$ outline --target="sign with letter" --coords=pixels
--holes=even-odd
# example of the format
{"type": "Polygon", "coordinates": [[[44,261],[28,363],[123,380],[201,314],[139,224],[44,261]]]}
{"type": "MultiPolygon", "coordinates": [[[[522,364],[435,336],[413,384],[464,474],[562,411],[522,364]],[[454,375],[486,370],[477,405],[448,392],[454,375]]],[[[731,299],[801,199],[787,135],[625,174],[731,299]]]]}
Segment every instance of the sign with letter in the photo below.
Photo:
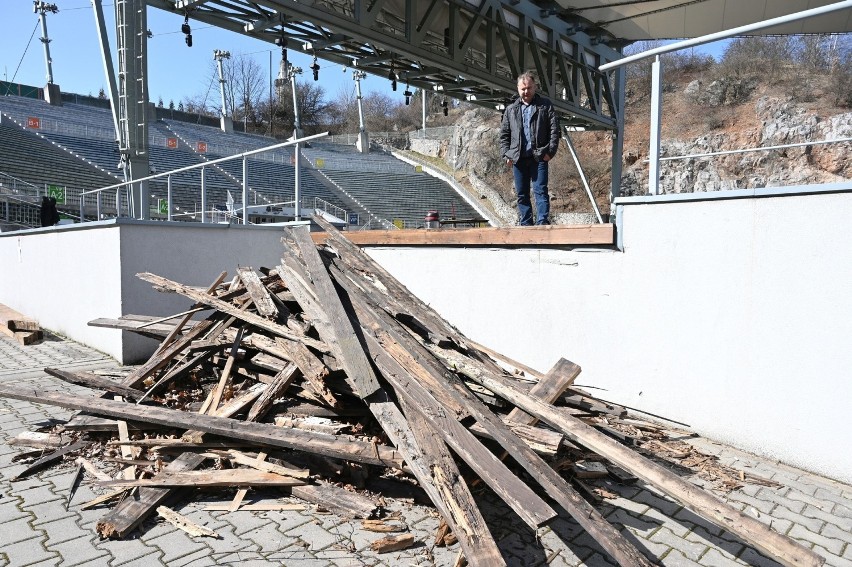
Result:
{"type": "Polygon", "coordinates": [[[168,215],[168,203],[167,199],[158,199],[158,207],[157,212],[160,214],[164,215],[168,215]]]}
{"type": "Polygon", "coordinates": [[[348,223],[351,225],[358,225],[359,223],[359,215],[356,213],[350,213],[348,217],[348,223]]]}
{"type": "Polygon", "coordinates": [[[318,168],[323,168],[324,166],[324,159],[322,158],[316,158],[315,163],[315,167],[318,168]]]}
{"type": "Polygon", "coordinates": [[[167,138],[166,140],[166,144],[167,148],[174,149],[178,147],[178,142],[177,138],[171,137],[173,138],[167,138]]]}
{"type": "Polygon", "coordinates": [[[400,229],[404,229],[405,227],[405,221],[402,219],[396,218],[394,219],[393,220],[393,224],[396,228],[400,229]]]}
{"type": "Polygon", "coordinates": [[[65,204],[65,188],[57,185],[47,185],[48,196],[56,199],[56,204],[65,204]]]}
{"type": "Polygon", "coordinates": [[[28,117],[27,120],[27,128],[34,129],[40,129],[40,118],[36,117],[28,117]]]}
{"type": "Polygon", "coordinates": [[[206,153],[207,151],[207,143],[202,141],[198,141],[200,142],[197,142],[197,151],[200,153],[206,153]]]}
{"type": "Polygon", "coordinates": [[[423,169],[421,165],[416,165],[415,168],[415,172],[418,173],[422,173],[423,171],[423,169]]]}

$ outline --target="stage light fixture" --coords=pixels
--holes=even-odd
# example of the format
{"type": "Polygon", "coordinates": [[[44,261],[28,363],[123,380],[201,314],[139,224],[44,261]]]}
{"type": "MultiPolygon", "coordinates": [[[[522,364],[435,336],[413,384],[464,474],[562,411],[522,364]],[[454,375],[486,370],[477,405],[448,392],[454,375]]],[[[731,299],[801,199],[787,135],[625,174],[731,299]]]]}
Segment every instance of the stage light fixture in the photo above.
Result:
{"type": "Polygon", "coordinates": [[[317,62],[317,58],[314,54],[312,66],[311,64],[310,68],[313,73],[313,80],[317,82],[319,74],[320,67],[317,62]]]}
{"type": "Polygon", "coordinates": [[[392,62],[391,67],[388,76],[388,78],[391,82],[393,92],[397,90],[397,75],[396,75],[393,63],[392,62]]]}
{"type": "Polygon", "coordinates": [[[188,47],[192,47],[192,36],[191,34],[187,34],[185,37],[185,42],[187,46],[188,47]]]}
{"type": "Polygon", "coordinates": [[[448,116],[448,103],[446,99],[444,99],[443,101],[442,99],[441,105],[443,110],[443,114],[444,116],[448,116]]]}
{"type": "Polygon", "coordinates": [[[406,89],[403,94],[405,98],[405,104],[406,106],[410,105],[410,100],[413,95],[414,94],[410,91],[408,86],[406,86],[406,89]]]}

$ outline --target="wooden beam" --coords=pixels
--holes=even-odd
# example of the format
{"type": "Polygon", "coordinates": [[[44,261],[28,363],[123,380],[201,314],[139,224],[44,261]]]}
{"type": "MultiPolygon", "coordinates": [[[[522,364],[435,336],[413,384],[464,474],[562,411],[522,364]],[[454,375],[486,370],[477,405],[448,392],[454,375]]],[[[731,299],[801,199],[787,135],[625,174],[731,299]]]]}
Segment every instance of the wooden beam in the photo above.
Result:
{"type": "Polygon", "coordinates": [[[267,288],[264,286],[256,272],[250,267],[240,267],[238,270],[238,275],[240,279],[245,286],[259,315],[274,320],[278,315],[278,309],[267,288]]]}
{"type": "Polygon", "coordinates": [[[286,487],[305,484],[304,480],[272,473],[250,469],[225,469],[221,470],[188,471],[172,473],[165,471],[149,479],[112,480],[108,481],[97,481],[96,485],[111,487],[159,487],[163,488],[190,487],[240,487],[265,486],[286,487]]]}
{"type": "Polygon", "coordinates": [[[304,336],[299,336],[295,334],[286,327],[272,322],[258,315],[241,310],[230,303],[207,295],[189,287],[156,275],[148,273],[139,273],[137,277],[165,290],[181,294],[213,308],[221,312],[236,318],[281,337],[297,340],[324,353],[330,352],[328,345],[304,336]]]}
{"type": "Polygon", "coordinates": [[[565,434],[571,440],[583,445],[645,481],[696,513],[748,542],[769,557],[789,567],[819,567],[826,561],[814,552],[791,539],[771,530],[768,526],[730,506],[714,495],[685,480],[563,411],[524,392],[512,381],[503,377],[479,372],[472,368],[459,356],[446,350],[446,360],[471,379],[565,434]]]}
{"type": "Polygon", "coordinates": [[[348,436],[336,436],[266,424],[241,422],[228,418],[217,417],[152,406],[140,406],[111,400],[38,391],[4,385],[0,385],[0,396],[27,401],[87,411],[116,418],[150,422],[181,429],[202,431],[228,438],[249,441],[265,445],[296,449],[337,459],[398,468],[402,468],[402,459],[398,452],[388,447],[364,442],[348,436]]]}
{"type": "MultiPolygon", "coordinates": [[[[613,224],[592,224],[588,225],[554,225],[529,227],[453,229],[344,231],[342,234],[353,243],[359,246],[533,246],[613,246],[615,241],[613,224]]],[[[326,233],[310,233],[316,243],[324,243],[327,237],[326,233]]]]}
{"type": "MultiPolygon", "coordinates": [[[[104,538],[123,538],[143,521],[171,494],[171,490],[159,488],[142,488],[131,495],[110,511],[97,523],[96,530],[104,538]]],[[[204,460],[203,456],[184,452],[168,465],[160,474],[167,472],[173,473],[192,470],[199,466],[204,460]]]]}
{"type": "MultiPolygon", "coordinates": [[[[564,358],[560,358],[550,371],[531,388],[529,395],[534,396],[550,404],[554,403],[574,381],[581,371],[580,367],[564,358]]],[[[518,408],[514,408],[507,417],[507,421],[529,425],[535,425],[538,419],[524,412],[518,408]]]]}
{"type": "Polygon", "coordinates": [[[44,372],[63,381],[95,389],[103,390],[135,400],[139,399],[144,394],[140,390],[123,386],[119,383],[109,379],[87,372],[73,372],[49,367],[44,369],[44,372]]]}
{"type": "Polygon", "coordinates": [[[372,499],[357,493],[348,491],[326,482],[321,482],[317,484],[308,484],[301,486],[295,486],[290,489],[291,495],[311,503],[345,518],[370,518],[378,511],[379,507],[372,499]]]}
{"type": "Polygon", "coordinates": [[[355,385],[357,394],[363,399],[377,391],[380,387],[357,336],[353,326],[322,260],[306,230],[289,229],[284,232],[296,243],[320,303],[325,311],[335,339],[335,343],[342,355],[340,362],[349,378],[355,385]]]}

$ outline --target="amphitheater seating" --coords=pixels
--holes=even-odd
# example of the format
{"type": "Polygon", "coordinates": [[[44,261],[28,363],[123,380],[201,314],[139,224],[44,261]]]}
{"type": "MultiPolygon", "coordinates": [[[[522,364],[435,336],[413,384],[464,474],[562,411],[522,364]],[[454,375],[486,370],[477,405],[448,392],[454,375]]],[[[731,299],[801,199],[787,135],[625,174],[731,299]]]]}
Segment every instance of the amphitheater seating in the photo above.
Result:
{"type": "MultiPolygon", "coordinates": [[[[113,184],[122,177],[110,110],[71,103],[56,107],[39,100],[14,96],[0,97],[0,112],[19,125],[4,124],[0,170],[35,184],[52,183],[90,189],[113,184]],[[27,122],[31,118],[39,118],[38,128],[27,122]],[[39,157],[34,168],[33,155],[39,157]],[[27,150],[34,144],[39,148],[27,150]],[[47,156],[44,163],[39,156],[47,156]]],[[[303,199],[319,198],[359,217],[360,225],[377,216],[385,227],[394,219],[402,219],[407,227],[422,226],[427,211],[438,210],[442,218],[474,218],[477,214],[451,187],[380,150],[361,155],[352,147],[314,141],[299,154],[306,160],[301,171],[301,192],[303,199]]],[[[149,124],[150,162],[153,173],[160,173],[275,144],[276,139],[238,132],[226,134],[217,128],[168,119],[149,124]],[[197,142],[206,143],[206,152],[198,152],[197,142]],[[169,138],[178,138],[177,147],[169,147],[169,138]]],[[[295,171],[292,164],[293,150],[288,147],[249,158],[249,205],[292,201],[295,190],[295,171]]],[[[241,159],[205,168],[209,208],[224,206],[230,191],[239,206],[241,199],[242,166],[241,159]]],[[[200,211],[200,172],[190,171],[172,176],[172,200],[179,213],[200,211]]],[[[152,206],[166,197],[166,179],[151,181],[152,206]]]]}

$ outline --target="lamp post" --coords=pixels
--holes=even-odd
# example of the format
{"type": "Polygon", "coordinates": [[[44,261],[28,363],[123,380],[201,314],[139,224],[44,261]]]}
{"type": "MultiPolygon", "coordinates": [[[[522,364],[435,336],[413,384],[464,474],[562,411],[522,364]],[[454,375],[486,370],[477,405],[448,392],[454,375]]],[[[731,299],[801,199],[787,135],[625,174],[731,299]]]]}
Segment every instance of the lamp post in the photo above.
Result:
{"type": "Polygon", "coordinates": [[[353,78],[356,83],[356,95],[359,119],[359,127],[358,138],[356,144],[358,151],[362,153],[369,153],[369,141],[365,126],[364,115],[362,105],[362,95],[360,83],[361,80],[366,78],[366,73],[363,71],[355,70],[353,73],[353,78]]]}
{"type": "Polygon", "coordinates": [[[233,123],[228,111],[225,89],[226,81],[224,77],[223,66],[223,60],[230,59],[231,53],[227,51],[216,49],[214,52],[214,58],[217,63],[220,87],[221,100],[220,121],[220,126],[223,132],[229,133],[233,132],[233,123]]]}

